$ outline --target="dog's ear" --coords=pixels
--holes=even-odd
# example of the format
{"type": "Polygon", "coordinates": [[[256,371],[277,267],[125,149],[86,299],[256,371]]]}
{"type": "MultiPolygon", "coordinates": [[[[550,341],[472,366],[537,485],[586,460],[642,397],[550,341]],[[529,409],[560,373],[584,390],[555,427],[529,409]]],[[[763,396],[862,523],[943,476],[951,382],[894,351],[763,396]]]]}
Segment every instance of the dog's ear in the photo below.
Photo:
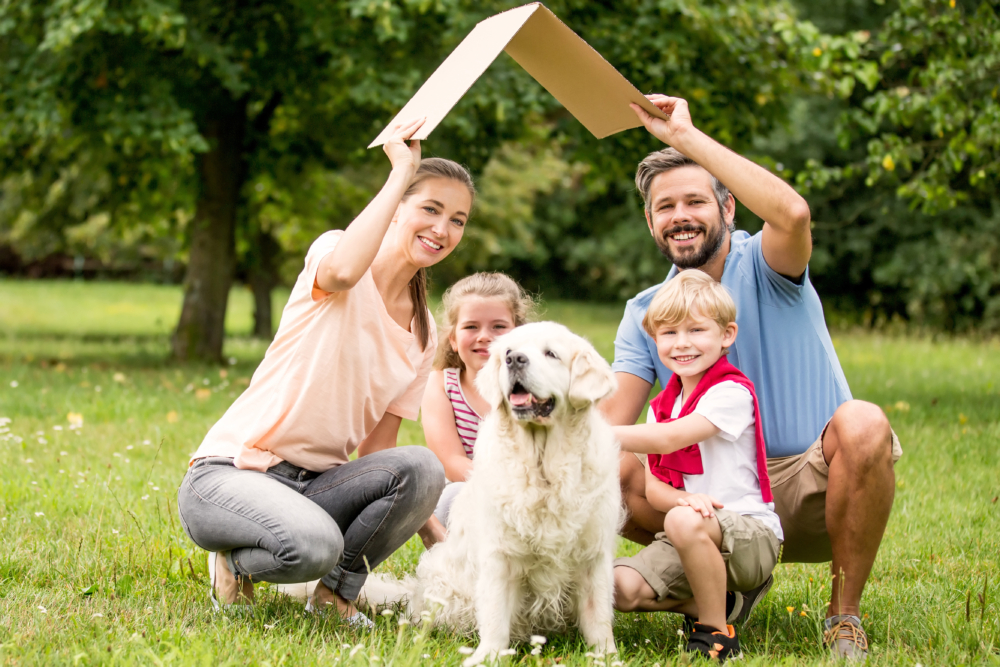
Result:
{"type": "Polygon", "coordinates": [[[592,349],[586,349],[579,352],[572,360],[568,398],[571,405],[577,409],[581,409],[610,395],[617,389],[617,383],[615,377],[608,363],[592,349]]]}
{"type": "Polygon", "coordinates": [[[503,392],[500,386],[500,369],[503,361],[505,348],[502,344],[498,346],[495,340],[490,347],[490,355],[484,367],[478,372],[475,384],[480,395],[488,402],[492,409],[497,409],[503,401],[503,392]]]}

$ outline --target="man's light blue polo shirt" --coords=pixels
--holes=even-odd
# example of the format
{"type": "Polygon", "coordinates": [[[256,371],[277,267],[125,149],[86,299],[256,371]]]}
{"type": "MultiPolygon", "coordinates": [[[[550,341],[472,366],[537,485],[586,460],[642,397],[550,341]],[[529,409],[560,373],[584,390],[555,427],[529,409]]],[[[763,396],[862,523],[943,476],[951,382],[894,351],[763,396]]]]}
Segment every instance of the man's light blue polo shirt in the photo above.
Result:
{"type": "MultiPolygon", "coordinates": [[[[764,434],[769,458],[801,454],[813,443],[838,406],[852,398],[849,388],[824,320],[821,302],[806,273],[799,285],[775,272],[763,259],[761,232],[751,237],[746,231],[735,231],[721,281],[734,298],[737,308],[738,336],[727,358],[755,384],[764,425],[764,434]]],[[[649,305],[661,285],[655,285],[628,301],[615,343],[614,371],[633,374],[652,383],[657,379],[663,387],[672,374],[658,358],[655,341],[643,331],[642,322],[649,305]]],[[[677,268],[672,266],[666,281],[676,276],[677,268]]]]}

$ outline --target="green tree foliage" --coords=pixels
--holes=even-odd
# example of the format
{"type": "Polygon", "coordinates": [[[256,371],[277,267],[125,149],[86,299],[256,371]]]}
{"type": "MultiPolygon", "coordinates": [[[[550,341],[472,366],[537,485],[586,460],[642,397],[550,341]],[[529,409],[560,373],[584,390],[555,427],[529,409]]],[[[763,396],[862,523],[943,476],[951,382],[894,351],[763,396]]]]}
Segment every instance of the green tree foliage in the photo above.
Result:
{"type": "Polygon", "coordinates": [[[840,297],[842,305],[866,307],[871,317],[901,316],[936,328],[1000,330],[1000,280],[994,268],[1000,264],[1000,199],[996,196],[1000,177],[1000,23],[995,2],[972,2],[903,0],[878,29],[845,35],[837,42],[818,34],[810,38],[802,29],[787,37],[804,56],[813,51],[829,53],[829,60],[813,62],[816,71],[833,84],[827,91],[840,93],[842,103],[803,102],[798,138],[786,137],[785,157],[799,161],[798,186],[811,194],[818,251],[812,268],[825,293],[840,297]],[[848,39],[859,47],[842,48],[848,39]]]}

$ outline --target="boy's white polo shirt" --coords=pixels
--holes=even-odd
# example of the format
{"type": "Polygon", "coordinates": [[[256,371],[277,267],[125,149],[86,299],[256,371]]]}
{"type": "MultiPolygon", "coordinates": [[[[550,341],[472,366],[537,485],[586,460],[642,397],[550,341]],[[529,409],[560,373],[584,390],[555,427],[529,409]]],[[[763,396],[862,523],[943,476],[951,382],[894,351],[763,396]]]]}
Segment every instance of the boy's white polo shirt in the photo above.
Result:
{"type": "MultiPolygon", "coordinates": [[[[778,516],[774,510],[774,503],[763,503],[757,471],[753,402],[751,394],[746,388],[732,381],[724,381],[708,389],[699,401],[693,413],[704,416],[721,431],[699,444],[704,473],[700,475],[683,475],[686,492],[705,494],[721,502],[726,510],[761,520],[778,538],[783,540],[783,534],[778,516]]],[[[684,395],[678,397],[672,409],[671,418],[677,418],[683,406],[684,395]]],[[[647,416],[647,421],[656,420],[651,409],[647,416]]]]}

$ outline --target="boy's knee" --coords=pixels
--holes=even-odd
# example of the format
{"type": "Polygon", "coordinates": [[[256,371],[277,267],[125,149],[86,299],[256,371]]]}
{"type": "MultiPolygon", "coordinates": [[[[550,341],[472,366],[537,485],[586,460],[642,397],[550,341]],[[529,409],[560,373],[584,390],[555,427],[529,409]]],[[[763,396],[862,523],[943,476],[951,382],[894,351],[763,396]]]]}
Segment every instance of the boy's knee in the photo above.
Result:
{"type": "MultiPolygon", "coordinates": [[[[630,612],[640,608],[641,603],[652,589],[641,575],[635,570],[626,566],[616,566],[614,570],[614,605],[617,610],[624,612],[630,612]]],[[[655,599],[655,592],[652,597],[655,599]]]]}
{"type": "Polygon", "coordinates": [[[667,513],[664,522],[664,532],[675,548],[682,548],[694,540],[699,538],[706,534],[706,522],[700,513],[687,506],[676,506],[667,513]]]}

